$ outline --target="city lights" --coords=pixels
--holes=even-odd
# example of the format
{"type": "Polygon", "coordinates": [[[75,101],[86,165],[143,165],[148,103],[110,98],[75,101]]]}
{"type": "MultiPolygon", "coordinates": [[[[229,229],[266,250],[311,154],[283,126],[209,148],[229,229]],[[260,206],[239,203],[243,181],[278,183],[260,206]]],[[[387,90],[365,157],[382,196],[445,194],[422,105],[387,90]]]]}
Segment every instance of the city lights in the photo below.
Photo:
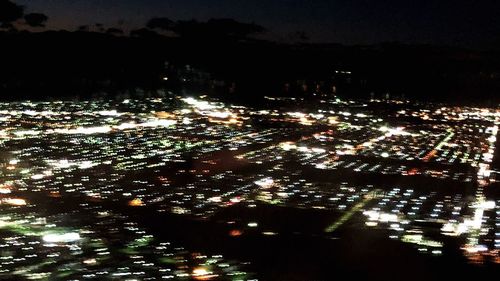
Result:
{"type": "MultiPolygon", "coordinates": [[[[20,269],[25,261],[40,266],[46,260],[56,260],[68,265],[75,278],[100,277],[140,279],[145,275],[168,279],[191,278],[195,280],[242,279],[251,278],[243,262],[194,253],[161,241],[135,221],[135,217],[145,216],[154,228],[162,224],[162,216],[172,216],[176,219],[214,224],[221,228],[224,238],[245,241],[258,235],[262,239],[279,239],[291,234],[330,240],[351,229],[370,233],[381,230],[382,236],[394,242],[407,244],[418,254],[440,257],[447,253],[446,240],[455,239],[461,243],[458,250],[472,263],[499,262],[495,257],[499,250],[500,201],[487,193],[499,174],[494,162],[500,112],[466,107],[406,108],[404,104],[392,113],[381,113],[377,107],[348,100],[341,103],[323,103],[312,108],[290,109],[265,109],[231,105],[205,97],[173,96],[141,100],[44,103],[42,112],[34,102],[27,104],[0,104],[0,137],[4,153],[0,166],[4,177],[0,185],[0,230],[8,234],[0,247],[12,250],[14,257],[0,268],[0,272],[16,272],[23,278],[45,278],[52,274],[20,269]],[[109,267],[117,258],[124,258],[122,267],[109,267]],[[409,123],[406,117],[419,118],[418,124],[409,123]],[[312,214],[320,214],[325,217],[319,221],[312,214]]],[[[178,226],[165,225],[165,231],[178,230],[178,226]]],[[[281,98],[273,98],[270,102],[281,103],[281,98]]],[[[68,272],[54,268],[62,276],[68,272]]]]}

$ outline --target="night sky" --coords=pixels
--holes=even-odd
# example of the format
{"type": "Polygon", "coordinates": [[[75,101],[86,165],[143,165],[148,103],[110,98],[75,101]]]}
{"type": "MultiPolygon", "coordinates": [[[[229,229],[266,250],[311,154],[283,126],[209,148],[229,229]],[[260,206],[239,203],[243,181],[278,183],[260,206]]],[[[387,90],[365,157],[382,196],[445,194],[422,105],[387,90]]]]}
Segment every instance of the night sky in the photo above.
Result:
{"type": "Polygon", "coordinates": [[[138,0],[13,0],[15,2],[26,6],[28,12],[36,11],[45,13],[50,17],[48,27],[52,29],[65,29],[74,30],[78,25],[102,23],[107,27],[120,27],[127,30],[144,26],[150,17],[167,17],[174,20],[221,18],[232,18],[245,22],[254,22],[263,26],[270,30],[266,36],[270,39],[282,41],[290,40],[290,34],[299,31],[305,31],[313,42],[330,42],[348,44],[369,44],[390,41],[397,41],[407,43],[426,43],[481,48],[500,47],[500,1],[494,0],[457,0],[451,1],[441,0],[325,0],[138,0]]]}

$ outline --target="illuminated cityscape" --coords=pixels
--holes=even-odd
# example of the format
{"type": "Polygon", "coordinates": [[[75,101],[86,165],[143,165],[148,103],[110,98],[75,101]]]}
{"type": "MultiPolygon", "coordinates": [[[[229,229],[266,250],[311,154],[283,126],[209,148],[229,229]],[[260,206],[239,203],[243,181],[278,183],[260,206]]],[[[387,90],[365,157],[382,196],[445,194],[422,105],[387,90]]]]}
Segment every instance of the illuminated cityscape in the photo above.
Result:
{"type": "Polygon", "coordinates": [[[342,240],[345,232],[371,233],[379,239],[410,246],[410,252],[431,259],[440,259],[458,252],[468,266],[497,266],[500,262],[500,199],[494,189],[498,187],[495,159],[500,112],[496,109],[435,105],[417,106],[406,101],[386,100],[357,101],[325,98],[311,104],[300,98],[266,97],[267,106],[255,107],[228,104],[205,96],[191,97],[172,95],[161,98],[110,100],[0,103],[1,178],[0,189],[0,224],[1,246],[0,276],[24,279],[101,280],[155,280],[159,279],[200,280],[255,280],[259,279],[258,266],[248,256],[204,244],[214,232],[196,234],[197,224],[214,226],[223,239],[276,239],[283,235],[300,235],[342,240]],[[186,247],[177,236],[195,236],[197,241],[186,247]],[[286,105],[291,100],[300,107],[286,105]]]}
{"type": "Polygon", "coordinates": [[[89,280],[129,281],[166,280],[197,281],[320,281],[341,280],[390,281],[496,280],[500,272],[500,16],[500,1],[431,1],[286,0],[252,1],[148,0],[92,1],[0,0],[0,280],[80,281],[89,280]]]}

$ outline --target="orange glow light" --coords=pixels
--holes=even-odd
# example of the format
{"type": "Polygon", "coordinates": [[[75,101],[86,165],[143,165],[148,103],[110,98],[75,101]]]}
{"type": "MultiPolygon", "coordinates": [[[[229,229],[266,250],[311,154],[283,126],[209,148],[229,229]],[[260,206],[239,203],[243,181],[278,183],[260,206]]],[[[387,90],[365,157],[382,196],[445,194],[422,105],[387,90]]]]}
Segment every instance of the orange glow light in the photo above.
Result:
{"type": "Polygon", "coordinates": [[[130,200],[128,205],[133,207],[144,206],[144,204],[141,199],[137,198],[136,198],[132,200],[130,200]]]}
{"type": "Polygon", "coordinates": [[[235,229],[236,230],[231,230],[229,234],[230,236],[235,237],[241,236],[243,234],[242,231],[235,229]]]}

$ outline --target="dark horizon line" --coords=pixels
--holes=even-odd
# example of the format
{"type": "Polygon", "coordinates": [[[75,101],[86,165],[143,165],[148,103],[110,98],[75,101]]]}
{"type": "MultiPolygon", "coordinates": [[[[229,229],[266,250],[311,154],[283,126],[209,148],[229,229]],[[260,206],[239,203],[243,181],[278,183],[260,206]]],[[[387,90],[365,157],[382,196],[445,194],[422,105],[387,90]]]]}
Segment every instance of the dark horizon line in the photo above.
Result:
{"type": "MultiPolygon", "coordinates": [[[[406,42],[395,40],[382,41],[370,43],[346,43],[330,41],[304,41],[282,40],[275,40],[267,38],[260,38],[257,36],[252,36],[243,39],[250,41],[275,44],[289,46],[334,46],[350,48],[364,48],[390,46],[423,47],[445,49],[459,51],[490,53],[500,53],[500,48],[481,48],[459,45],[433,43],[415,42],[406,42]]],[[[13,31],[9,30],[0,30],[0,33],[7,34],[38,34],[63,32],[72,33],[84,33],[104,35],[120,38],[141,38],[139,37],[135,37],[130,34],[132,32],[145,29],[155,33],[156,36],[166,39],[186,39],[181,36],[170,36],[157,32],[153,29],[145,27],[130,30],[120,35],[107,32],[107,29],[113,29],[117,27],[107,27],[104,31],[88,30],[72,30],[64,28],[56,29],[35,30],[25,29],[17,29],[13,31]]],[[[92,25],[84,25],[88,27],[92,25]]]]}

